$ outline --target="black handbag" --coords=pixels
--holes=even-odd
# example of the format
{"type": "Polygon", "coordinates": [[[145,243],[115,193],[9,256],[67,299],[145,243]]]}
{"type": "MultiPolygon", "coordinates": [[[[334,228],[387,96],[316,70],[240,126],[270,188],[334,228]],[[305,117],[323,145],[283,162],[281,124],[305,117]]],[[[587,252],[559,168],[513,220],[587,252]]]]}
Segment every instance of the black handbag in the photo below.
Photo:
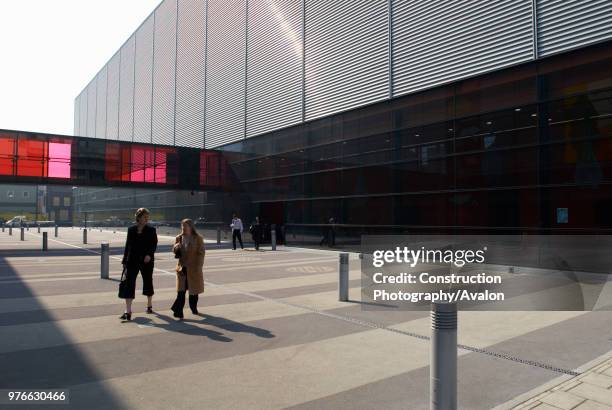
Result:
{"type": "Polygon", "coordinates": [[[128,267],[124,266],[122,271],[121,280],[119,284],[118,297],[123,299],[127,299],[127,268],[128,267]]]}

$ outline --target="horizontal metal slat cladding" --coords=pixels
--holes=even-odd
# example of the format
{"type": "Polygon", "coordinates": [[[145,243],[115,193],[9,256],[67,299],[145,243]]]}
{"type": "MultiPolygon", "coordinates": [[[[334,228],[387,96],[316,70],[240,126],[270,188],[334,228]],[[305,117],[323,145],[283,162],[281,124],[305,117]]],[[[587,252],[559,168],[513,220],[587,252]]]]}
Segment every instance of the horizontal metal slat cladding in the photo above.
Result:
{"type": "Polygon", "coordinates": [[[393,95],[397,96],[498,69],[530,60],[533,56],[532,5],[531,0],[502,0],[494,2],[486,0],[460,0],[441,2],[426,2],[394,0],[392,8],[393,95]]]}
{"type": "Polygon", "coordinates": [[[593,0],[589,1],[573,0],[537,0],[538,53],[541,57],[602,41],[612,39],[612,0],[593,0]]]}
{"type": "Polygon", "coordinates": [[[79,115],[80,103],[80,94],[75,98],[74,103],[74,111],[73,122],[74,120],[73,129],[73,135],[77,136],[79,135],[80,121],[79,115]]]}
{"type": "Polygon", "coordinates": [[[302,28],[303,21],[302,0],[249,0],[248,11],[248,27],[247,86],[246,137],[253,136],[301,122],[302,118],[303,41],[302,28]]]}
{"type": "Polygon", "coordinates": [[[175,97],[176,40],[176,29],[177,7],[176,0],[164,0],[155,11],[154,56],[153,81],[153,102],[152,139],[153,143],[170,145],[174,145],[175,97]]]}
{"type": "Polygon", "coordinates": [[[389,49],[388,0],[340,0],[336,1],[316,0],[306,0],[305,32],[306,76],[306,119],[308,120],[346,110],[388,98],[389,93],[389,49]]]}
{"type": "Polygon", "coordinates": [[[119,102],[119,112],[118,139],[124,141],[132,141],[133,136],[134,90],[134,76],[135,54],[135,35],[132,35],[122,47],[120,51],[120,79],[119,102]]]}
{"type": "Polygon", "coordinates": [[[245,76],[246,4],[244,0],[208,0],[208,39],[206,77],[206,117],[205,148],[212,148],[245,138],[245,76]]]}
{"type": "Polygon", "coordinates": [[[176,85],[175,142],[177,146],[204,148],[205,67],[206,55],[205,47],[206,43],[206,0],[178,0],[176,85]]]}
{"type": "Polygon", "coordinates": [[[87,132],[87,86],[79,96],[79,103],[80,107],[79,108],[79,136],[86,136],[87,132]]]}
{"type": "Polygon", "coordinates": [[[96,129],[96,94],[97,80],[94,76],[94,78],[87,87],[87,118],[86,137],[95,137],[96,129]]]}
{"type": "Polygon", "coordinates": [[[152,13],[138,29],[135,34],[136,38],[135,52],[134,108],[134,124],[133,141],[138,142],[151,142],[151,115],[152,93],[153,69],[153,42],[154,16],[152,13]]]}
{"type": "Polygon", "coordinates": [[[118,51],[109,61],[107,65],[107,104],[106,127],[106,139],[118,139],[119,100],[120,74],[120,54],[118,51]]]}
{"type": "Polygon", "coordinates": [[[107,76],[107,66],[104,66],[97,76],[96,105],[96,109],[95,134],[96,138],[106,138],[106,118],[107,76]]]}

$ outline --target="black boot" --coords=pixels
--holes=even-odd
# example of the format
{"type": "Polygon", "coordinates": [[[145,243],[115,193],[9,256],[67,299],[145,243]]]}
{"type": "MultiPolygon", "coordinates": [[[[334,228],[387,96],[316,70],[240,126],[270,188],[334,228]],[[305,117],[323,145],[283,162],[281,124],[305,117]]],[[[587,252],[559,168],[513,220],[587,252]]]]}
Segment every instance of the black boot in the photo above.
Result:
{"type": "Polygon", "coordinates": [[[198,298],[199,300],[199,295],[195,294],[197,295],[189,295],[189,305],[193,314],[196,315],[200,314],[199,313],[197,308],[198,298]]]}
{"type": "Polygon", "coordinates": [[[183,309],[185,304],[185,291],[180,291],[178,292],[177,293],[177,297],[171,308],[174,314],[173,315],[174,317],[182,319],[184,317],[183,313],[183,309]]]}

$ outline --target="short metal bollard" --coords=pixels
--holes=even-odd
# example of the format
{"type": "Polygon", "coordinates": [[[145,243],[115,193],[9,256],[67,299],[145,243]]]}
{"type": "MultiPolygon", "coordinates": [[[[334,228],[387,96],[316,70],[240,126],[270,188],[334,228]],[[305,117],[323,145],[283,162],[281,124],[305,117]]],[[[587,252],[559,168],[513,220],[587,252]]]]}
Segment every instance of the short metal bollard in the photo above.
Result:
{"type": "Polygon", "coordinates": [[[109,279],[109,243],[105,243],[107,242],[101,244],[101,279],[109,279]]]}
{"type": "Polygon", "coordinates": [[[274,252],[276,249],[276,226],[277,225],[273,224],[271,226],[271,248],[274,252]]]}
{"type": "Polygon", "coordinates": [[[83,244],[87,244],[87,230],[85,227],[83,230],[83,244]]]}
{"type": "Polygon", "coordinates": [[[24,241],[24,233],[25,235],[24,229],[25,228],[21,227],[20,232],[20,240],[23,241],[24,241]]]}
{"type": "Polygon", "coordinates": [[[42,239],[42,249],[43,251],[47,251],[48,249],[48,234],[47,232],[43,232],[42,239]]]}
{"type": "Polygon", "coordinates": [[[217,228],[217,244],[220,244],[221,242],[221,229],[219,228],[217,228]]]}
{"type": "Polygon", "coordinates": [[[12,226],[9,226],[9,235],[12,236],[12,226]]]}
{"type": "Polygon", "coordinates": [[[4,234],[5,230],[5,226],[6,225],[2,224],[2,231],[4,234]]]}
{"type": "Polygon", "coordinates": [[[57,237],[58,237],[58,225],[55,225],[54,232],[54,236],[57,237]]]}
{"type": "Polygon", "coordinates": [[[38,225],[37,228],[37,233],[40,233],[40,225],[38,225]]]}
{"type": "Polygon", "coordinates": [[[430,386],[430,410],[457,409],[457,307],[456,303],[433,303],[431,313],[431,324],[432,332],[431,341],[430,386]]]}
{"type": "Polygon", "coordinates": [[[349,257],[348,253],[340,253],[339,258],[339,287],[338,285],[339,293],[339,301],[348,301],[349,291],[349,257]]]}

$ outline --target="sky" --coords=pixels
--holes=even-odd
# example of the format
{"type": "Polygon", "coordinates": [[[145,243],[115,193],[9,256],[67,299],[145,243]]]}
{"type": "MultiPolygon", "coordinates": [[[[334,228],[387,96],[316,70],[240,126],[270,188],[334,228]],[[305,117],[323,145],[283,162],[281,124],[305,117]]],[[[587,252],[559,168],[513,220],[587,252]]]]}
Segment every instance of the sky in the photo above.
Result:
{"type": "Polygon", "coordinates": [[[74,99],[103,66],[162,0],[0,0],[0,129],[9,129],[73,135],[74,99]]]}

